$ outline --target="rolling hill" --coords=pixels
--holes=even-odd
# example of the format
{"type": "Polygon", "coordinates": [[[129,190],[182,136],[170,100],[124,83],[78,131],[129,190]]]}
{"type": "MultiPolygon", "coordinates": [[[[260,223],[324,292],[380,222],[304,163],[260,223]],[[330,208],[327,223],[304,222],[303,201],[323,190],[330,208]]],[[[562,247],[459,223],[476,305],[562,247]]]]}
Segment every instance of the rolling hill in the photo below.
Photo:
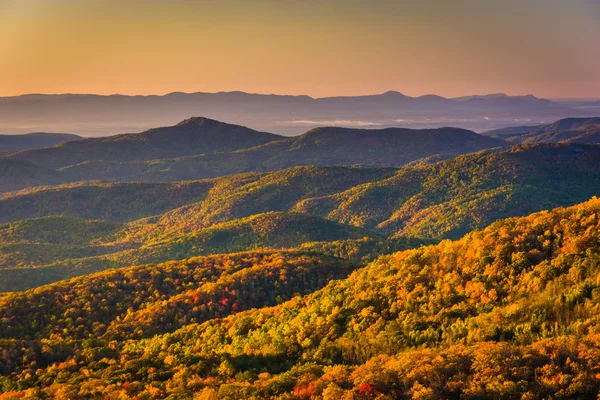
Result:
{"type": "Polygon", "coordinates": [[[395,170],[387,169],[364,169],[372,177],[362,184],[340,185],[335,189],[333,175],[343,183],[358,170],[327,167],[298,167],[263,175],[260,179],[234,187],[228,185],[226,191],[211,191],[202,201],[169,211],[158,218],[152,232],[144,231],[144,235],[160,236],[166,233],[188,231],[233,219],[271,211],[296,211],[322,217],[342,223],[366,228],[388,235],[398,234],[424,238],[457,238],[475,228],[481,228],[497,219],[580,202],[600,192],[600,146],[547,144],[523,146],[500,152],[483,152],[461,156],[431,165],[395,170]],[[331,189],[330,194],[324,194],[323,188],[331,189]]]}
{"type": "Polygon", "coordinates": [[[24,290],[49,283],[110,268],[163,262],[184,259],[199,255],[224,254],[264,248],[279,249],[300,247],[303,243],[345,241],[362,239],[383,242],[385,238],[367,230],[345,225],[304,214],[271,212],[218,224],[182,235],[164,237],[160,240],[130,238],[129,233],[122,225],[97,221],[87,221],[71,217],[52,217],[25,221],[0,226],[0,292],[24,290]],[[26,235],[31,229],[40,230],[45,229],[44,233],[26,235]]]}
{"type": "Polygon", "coordinates": [[[31,187],[46,185],[58,185],[69,181],[64,174],[54,170],[39,166],[31,162],[23,160],[0,157],[0,193],[15,191],[31,187]]]}
{"type": "Polygon", "coordinates": [[[600,200],[596,199],[574,206],[498,221],[484,230],[473,232],[460,239],[384,256],[346,277],[318,287],[334,276],[342,278],[352,269],[333,258],[295,253],[255,253],[192,259],[187,262],[114,270],[0,298],[3,391],[17,397],[26,395],[76,397],[117,397],[284,398],[524,398],[548,397],[593,398],[600,389],[598,378],[598,267],[600,263],[600,200]],[[279,298],[267,297],[266,293],[281,294],[279,298]]]}
{"type": "Polygon", "coordinates": [[[42,166],[55,169],[81,163],[100,160],[107,161],[135,161],[188,156],[207,153],[231,151],[254,146],[281,139],[278,135],[256,131],[241,126],[228,124],[205,118],[189,118],[174,126],[151,129],[142,133],[120,135],[102,138],[90,138],[72,142],[67,142],[54,147],[20,152],[10,157],[17,159],[28,160],[42,166]]]}
{"type": "Polygon", "coordinates": [[[74,216],[89,219],[105,220],[119,222],[128,222],[147,217],[156,216],[188,204],[194,204],[205,198],[211,203],[226,202],[228,197],[235,197],[236,193],[245,192],[251,199],[253,190],[260,189],[260,195],[254,196],[257,204],[247,203],[231,219],[248,216],[268,211],[284,211],[286,207],[305,197],[331,194],[364,183],[390,176],[396,171],[391,168],[309,167],[299,167],[270,173],[250,173],[205,180],[170,183],[142,183],[134,182],[122,183],[82,182],[50,187],[33,188],[0,195],[0,223],[56,215],[74,216]],[[259,206],[264,202],[271,204],[267,207],[259,206]]]}
{"type": "MultiPolygon", "coordinates": [[[[223,295],[223,290],[233,283],[245,292],[237,294],[233,291],[227,297],[232,300],[254,297],[256,306],[275,304],[289,298],[295,293],[309,292],[324,285],[331,279],[342,278],[348,275],[353,267],[347,262],[336,257],[318,256],[312,253],[299,251],[259,251],[234,254],[192,258],[182,261],[112,270],[66,281],[46,287],[35,293],[15,293],[0,300],[0,313],[4,313],[1,317],[12,320],[11,314],[15,309],[30,310],[32,318],[17,324],[10,323],[0,328],[0,338],[4,339],[17,335],[33,339],[50,338],[56,329],[51,313],[44,312],[44,308],[52,304],[58,314],[67,313],[74,305],[80,316],[89,319],[85,325],[73,326],[67,323],[60,328],[71,337],[86,338],[91,334],[100,335],[111,329],[111,322],[118,325],[123,317],[130,315],[133,310],[143,311],[155,303],[160,306],[165,298],[175,298],[182,295],[190,298],[200,290],[212,296],[223,295]],[[263,286],[259,292],[249,292],[252,285],[265,284],[268,280],[271,287],[263,286]],[[65,297],[76,300],[70,305],[64,302],[65,297]],[[30,329],[32,324],[37,324],[38,328],[30,329]],[[102,296],[94,296],[99,291],[103,292],[102,296]]],[[[221,308],[221,315],[226,315],[239,310],[252,307],[250,303],[234,305],[221,308]]],[[[164,329],[157,325],[159,332],[164,329]]]]}
{"type": "Polygon", "coordinates": [[[67,215],[93,219],[127,222],[154,215],[150,230],[143,231],[141,235],[152,235],[157,238],[163,235],[183,234],[218,223],[271,211],[297,211],[391,235],[399,233],[416,237],[455,238],[475,228],[481,228],[497,219],[575,203],[599,193],[600,187],[600,147],[584,145],[540,144],[519,146],[509,150],[474,153],[457,157],[430,165],[406,168],[297,167],[269,173],[254,173],[176,184],[89,183],[38,189],[12,193],[0,197],[0,210],[5,222],[22,219],[55,215],[67,215]]]}
{"type": "Polygon", "coordinates": [[[141,183],[115,183],[85,182],[46,187],[30,188],[0,195],[0,222],[11,222],[24,219],[61,215],[120,222],[132,221],[140,218],[152,216],[184,205],[199,200],[205,196],[210,187],[206,181],[190,182],[149,184],[141,183]]]}
{"type": "MultiPolygon", "coordinates": [[[[58,215],[127,223],[115,231],[84,243],[76,242],[54,243],[33,238],[9,241],[1,249],[3,290],[26,288],[104,269],[136,264],[153,263],[212,253],[224,253],[265,247],[288,248],[319,242],[314,250],[359,260],[370,260],[366,252],[385,253],[394,248],[384,246],[386,236],[400,241],[412,238],[420,240],[455,238],[503,218],[522,215],[558,206],[573,204],[600,193],[600,147],[574,144],[521,145],[506,151],[482,152],[464,155],[430,165],[405,168],[297,167],[269,173],[253,173],[175,184],[90,183],[35,189],[7,194],[0,198],[0,210],[7,221],[58,215]],[[332,240],[349,249],[344,252],[337,248],[326,250],[332,240]],[[363,238],[372,238],[374,242],[359,242],[363,238]],[[361,256],[348,256],[352,252],[361,256]]],[[[65,228],[48,226],[48,230],[57,236],[72,229],[75,235],[89,237],[64,218],[65,228]]]]}
{"type": "Polygon", "coordinates": [[[333,165],[361,165],[397,167],[428,157],[448,158],[458,155],[507,145],[501,140],[476,134],[470,131],[454,128],[444,128],[428,130],[419,130],[392,128],[379,130],[373,129],[354,129],[329,127],[313,129],[300,136],[272,142],[256,147],[230,152],[215,153],[172,159],[166,158],[148,161],[116,162],[104,160],[90,161],[66,167],[61,170],[73,180],[149,181],[153,182],[198,179],[207,178],[251,171],[273,171],[295,166],[308,165],[326,166],[333,165]]]}

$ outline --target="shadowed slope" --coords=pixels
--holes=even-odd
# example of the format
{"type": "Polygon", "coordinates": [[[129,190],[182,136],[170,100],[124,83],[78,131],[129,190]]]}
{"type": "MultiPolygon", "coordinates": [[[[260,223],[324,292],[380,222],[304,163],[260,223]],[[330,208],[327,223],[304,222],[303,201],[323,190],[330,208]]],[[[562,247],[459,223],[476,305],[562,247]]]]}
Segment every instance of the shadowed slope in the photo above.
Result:
{"type": "Polygon", "coordinates": [[[27,160],[50,168],[59,168],[80,163],[99,160],[123,162],[187,156],[206,153],[229,151],[260,145],[274,140],[283,139],[277,135],[257,131],[237,125],[233,125],[205,118],[198,117],[188,119],[174,126],[151,129],[147,131],[135,134],[127,134],[101,138],[92,138],[66,143],[50,148],[20,152],[10,157],[27,160]]]}

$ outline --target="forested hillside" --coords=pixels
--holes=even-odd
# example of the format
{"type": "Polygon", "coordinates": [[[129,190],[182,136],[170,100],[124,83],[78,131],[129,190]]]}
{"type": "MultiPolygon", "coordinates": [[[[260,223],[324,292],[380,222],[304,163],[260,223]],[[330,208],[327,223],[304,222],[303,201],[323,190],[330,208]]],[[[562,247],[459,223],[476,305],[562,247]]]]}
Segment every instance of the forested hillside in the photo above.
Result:
{"type": "MultiPolygon", "coordinates": [[[[198,117],[188,119],[174,126],[153,129],[135,134],[126,134],[102,138],[91,138],[68,142],[53,147],[19,152],[7,155],[10,159],[28,161],[40,167],[52,169],[66,182],[74,182],[95,180],[114,181],[169,182],[209,178],[245,172],[274,171],[296,166],[311,165],[325,166],[338,165],[353,165],[397,167],[428,157],[446,158],[458,155],[508,145],[502,140],[477,134],[464,129],[448,128],[417,130],[396,128],[378,129],[354,129],[331,127],[313,129],[300,136],[287,138],[205,118],[198,117]]],[[[56,181],[47,181],[46,185],[55,185],[56,181]]]]}
{"type": "Polygon", "coordinates": [[[473,232],[459,240],[383,256],[342,280],[334,280],[315,293],[289,299],[291,294],[316,289],[320,285],[286,289],[286,284],[325,282],[329,278],[346,274],[349,268],[335,258],[291,252],[208,257],[156,267],[140,267],[111,271],[0,298],[3,343],[2,388],[16,396],[163,398],[169,396],[209,398],[352,398],[358,398],[561,397],[591,398],[600,389],[597,350],[598,266],[600,262],[600,200],[594,199],[580,205],[499,221],[482,231],[473,232]],[[315,275],[299,279],[297,274],[311,274],[309,267],[332,275],[321,280],[315,275]],[[257,283],[263,288],[271,278],[275,289],[267,292],[250,289],[257,283]],[[247,306],[272,306],[242,312],[238,307],[247,306]],[[278,299],[261,297],[268,294],[282,293],[278,299]]]}
{"type": "Polygon", "coordinates": [[[271,248],[275,249],[296,248],[305,243],[368,240],[383,243],[386,238],[369,231],[303,214],[271,212],[218,224],[182,235],[167,236],[154,241],[151,236],[143,238],[138,230],[138,238],[128,238],[128,230],[119,225],[97,221],[88,221],[70,217],[51,217],[0,226],[0,292],[22,290],[56,281],[111,268],[186,259],[193,256],[213,254],[223,254],[255,249],[271,248]],[[27,228],[32,228],[44,234],[23,235],[27,228]]]}
{"type": "MultiPolygon", "coordinates": [[[[70,142],[49,148],[16,153],[0,160],[0,184],[0,280],[0,400],[25,398],[212,399],[594,398],[600,390],[600,332],[597,327],[600,242],[600,162],[600,145],[569,143],[531,143],[508,147],[504,141],[453,128],[431,130],[318,128],[294,138],[284,138],[206,119],[189,119],[176,126],[116,137],[70,142]]],[[[553,141],[566,130],[588,130],[590,124],[561,120],[553,125],[553,141]]]]}
{"type": "Polygon", "coordinates": [[[52,236],[65,235],[60,244],[35,237],[6,237],[0,244],[0,290],[21,290],[71,277],[115,267],[183,259],[193,256],[265,248],[296,248],[304,243],[372,239],[381,247],[389,236],[395,240],[414,239],[419,244],[431,239],[456,238],[474,229],[482,228],[498,219],[576,203],[597,194],[600,186],[600,146],[551,144],[547,145],[525,145],[501,152],[481,152],[457,157],[430,165],[403,168],[299,167],[268,173],[250,173],[199,181],[151,184],[133,183],[84,183],[34,189],[7,194],[0,198],[1,215],[8,220],[23,220],[52,236]],[[110,224],[124,223],[114,230],[82,242],[80,238],[92,237],[87,227],[72,216],[110,224]],[[44,217],[62,216],[49,225],[44,217]]]}

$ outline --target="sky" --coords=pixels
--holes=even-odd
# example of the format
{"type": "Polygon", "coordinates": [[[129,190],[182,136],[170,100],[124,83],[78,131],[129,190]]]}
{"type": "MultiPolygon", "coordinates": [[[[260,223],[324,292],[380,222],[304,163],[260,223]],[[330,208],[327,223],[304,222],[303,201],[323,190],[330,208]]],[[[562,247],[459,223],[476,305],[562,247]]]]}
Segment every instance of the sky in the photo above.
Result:
{"type": "Polygon", "coordinates": [[[257,93],[306,94],[316,97],[380,93],[391,89],[414,96],[436,93],[448,97],[486,93],[530,94],[550,98],[600,98],[600,0],[273,0],[0,0],[0,97],[31,93],[162,94],[176,91],[193,92],[243,91],[257,93]]]}

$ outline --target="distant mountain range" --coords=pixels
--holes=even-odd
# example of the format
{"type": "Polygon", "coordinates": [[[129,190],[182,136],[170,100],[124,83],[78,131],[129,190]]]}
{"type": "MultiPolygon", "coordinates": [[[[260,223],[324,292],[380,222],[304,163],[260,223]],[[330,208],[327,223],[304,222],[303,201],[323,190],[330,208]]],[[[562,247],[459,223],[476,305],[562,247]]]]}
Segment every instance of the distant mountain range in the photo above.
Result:
{"type": "Polygon", "coordinates": [[[364,129],[333,127],[315,128],[299,136],[285,137],[201,117],[187,119],[174,126],[153,129],[139,133],[68,141],[52,147],[13,152],[0,161],[0,192],[8,192],[34,186],[52,185],[91,180],[113,181],[168,182],[201,179],[248,172],[265,172],[306,165],[327,166],[332,165],[394,167],[427,165],[459,155],[483,150],[507,148],[515,144],[538,143],[572,143],[593,144],[600,143],[600,118],[571,118],[540,126],[507,128],[479,134],[459,128],[415,129],[396,128],[364,129]]]}
{"type": "MultiPolygon", "coordinates": [[[[52,169],[63,182],[92,180],[161,182],[208,178],[237,173],[257,171],[272,171],[300,165],[365,165],[398,167],[417,160],[433,156],[442,159],[458,155],[507,145],[504,141],[458,128],[444,128],[425,130],[415,130],[399,128],[375,129],[355,129],[335,127],[316,128],[300,136],[290,138],[259,132],[240,126],[228,124],[205,118],[190,118],[174,126],[149,130],[138,134],[119,135],[105,138],[92,138],[68,142],[52,147],[14,153],[7,159],[24,161],[34,164],[40,168],[52,169]]],[[[13,183],[9,190],[15,190],[19,175],[18,171],[10,170],[13,183]]],[[[5,191],[0,184],[0,191],[5,191]]]]}
{"type": "Polygon", "coordinates": [[[268,95],[239,92],[201,93],[172,93],[162,96],[87,95],[71,94],[49,95],[36,94],[0,98],[0,133],[24,133],[31,130],[74,131],[86,136],[103,136],[128,132],[137,132],[154,127],[172,125],[192,115],[200,115],[250,127],[257,130],[290,135],[297,135],[313,127],[330,125],[350,127],[397,127],[430,128],[446,126],[455,126],[478,131],[487,130],[520,123],[528,125],[548,123],[561,118],[600,114],[600,103],[592,101],[575,103],[552,101],[531,96],[510,96],[503,94],[449,98],[433,95],[410,97],[394,91],[374,95],[316,98],[305,96],[268,95]]]}

